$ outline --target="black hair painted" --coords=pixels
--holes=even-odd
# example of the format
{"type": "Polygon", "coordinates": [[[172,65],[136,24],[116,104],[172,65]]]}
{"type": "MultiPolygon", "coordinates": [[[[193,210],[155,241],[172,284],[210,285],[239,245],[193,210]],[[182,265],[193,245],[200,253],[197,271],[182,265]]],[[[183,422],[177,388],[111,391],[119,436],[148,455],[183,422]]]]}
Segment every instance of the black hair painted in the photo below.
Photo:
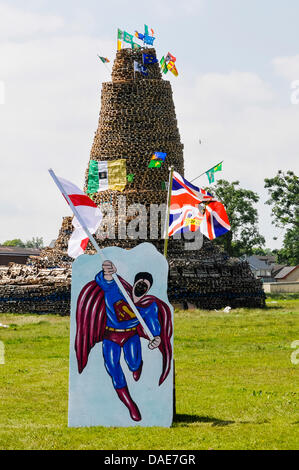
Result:
{"type": "Polygon", "coordinates": [[[134,285],[138,280],[143,279],[145,279],[149,281],[151,287],[153,284],[153,278],[151,274],[147,272],[140,272],[135,276],[134,285]]]}

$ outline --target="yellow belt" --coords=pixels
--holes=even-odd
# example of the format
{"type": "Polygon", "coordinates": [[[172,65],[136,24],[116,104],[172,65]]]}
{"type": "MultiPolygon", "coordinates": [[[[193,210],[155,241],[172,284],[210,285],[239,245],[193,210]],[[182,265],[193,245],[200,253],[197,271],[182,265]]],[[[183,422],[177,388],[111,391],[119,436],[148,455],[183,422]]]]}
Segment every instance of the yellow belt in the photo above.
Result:
{"type": "Polygon", "coordinates": [[[117,329],[110,327],[106,326],[106,330],[114,332],[127,332],[134,331],[138,328],[136,327],[135,327],[127,329],[117,329]]]}

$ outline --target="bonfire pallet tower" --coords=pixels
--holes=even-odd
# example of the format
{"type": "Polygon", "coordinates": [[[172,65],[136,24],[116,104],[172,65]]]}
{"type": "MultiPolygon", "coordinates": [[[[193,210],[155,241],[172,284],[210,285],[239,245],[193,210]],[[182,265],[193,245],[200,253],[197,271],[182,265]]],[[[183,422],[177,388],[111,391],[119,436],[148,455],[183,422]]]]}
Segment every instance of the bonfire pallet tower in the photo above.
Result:
{"type": "MultiPolygon", "coordinates": [[[[122,49],[117,52],[112,72],[112,82],[102,83],[101,107],[98,127],[91,150],[90,160],[103,161],[126,159],[127,175],[134,175],[133,181],[128,181],[124,191],[108,190],[88,195],[98,204],[106,202],[112,204],[116,217],[110,223],[114,223],[115,239],[96,240],[102,248],[109,246],[118,246],[127,249],[145,241],[153,243],[162,254],[164,250],[164,227],[159,223],[160,239],[150,239],[150,204],[166,204],[167,196],[166,182],[169,176],[169,167],[173,165],[173,169],[184,176],[183,146],[180,139],[170,81],[162,79],[159,63],[148,65],[148,77],[134,71],[134,61],[142,62],[142,53],[156,54],[154,48],[142,48],[142,50],[122,49]],[[124,229],[136,216],[128,216],[119,205],[119,196],[126,196],[126,205],[143,204],[147,210],[148,239],[130,239],[124,235],[124,229]],[[168,154],[161,168],[146,169],[154,152],[164,152],[168,154]]],[[[219,309],[229,305],[233,307],[263,307],[265,302],[261,281],[255,279],[247,262],[229,258],[214,242],[205,239],[201,250],[185,251],[185,241],[169,238],[167,259],[170,267],[168,296],[173,305],[185,308],[194,306],[205,309],[219,309]]],[[[24,276],[32,280],[32,271],[37,276],[38,272],[44,268],[63,266],[65,275],[64,291],[59,287],[59,297],[64,310],[59,313],[68,314],[65,299],[69,296],[70,286],[69,268],[66,268],[66,254],[68,241],[73,229],[71,217],[65,217],[54,249],[45,251],[45,256],[39,259],[31,258],[24,276]]],[[[29,286],[34,294],[33,308],[29,308],[30,289],[26,291],[26,280],[25,284],[19,292],[19,298],[26,298],[26,311],[57,311],[52,289],[47,298],[46,286],[42,287],[44,306],[37,301],[37,284],[29,286]]],[[[1,302],[1,297],[7,300],[6,287],[9,283],[9,272],[5,272],[2,281],[0,272],[0,311],[23,311],[22,302],[17,300],[10,307],[1,302]]],[[[85,191],[87,190],[89,163],[85,175],[85,191]]],[[[91,253],[95,251],[90,243],[86,252],[91,253]]]]}

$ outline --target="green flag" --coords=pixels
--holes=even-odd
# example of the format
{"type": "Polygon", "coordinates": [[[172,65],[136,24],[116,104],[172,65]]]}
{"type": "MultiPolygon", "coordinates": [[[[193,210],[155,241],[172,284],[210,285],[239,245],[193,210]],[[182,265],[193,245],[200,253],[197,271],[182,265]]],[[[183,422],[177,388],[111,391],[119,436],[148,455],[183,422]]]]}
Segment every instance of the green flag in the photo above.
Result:
{"type": "Polygon", "coordinates": [[[118,38],[119,40],[123,40],[124,34],[124,32],[122,30],[118,29],[118,38]]]}
{"type": "Polygon", "coordinates": [[[220,163],[214,167],[214,172],[221,171],[222,171],[222,162],[220,163]]]}
{"type": "Polygon", "coordinates": [[[109,59],[98,55],[99,59],[104,63],[109,63],[110,62],[109,59]]]}
{"type": "Polygon", "coordinates": [[[148,25],[144,25],[144,35],[148,36],[149,34],[148,25]]]}
{"type": "Polygon", "coordinates": [[[160,61],[160,62],[162,73],[166,74],[168,71],[167,64],[165,60],[165,59],[164,55],[161,60],[160,61]]]}
{"type": "Polygon", "coordinates": [[[208,171],[207,170],[206,174],[208,178],[210,184],[214,182],[214,170],[212,169],[208,171]]]}
{"type": "Polygon", "coordinates": [[[161,168],[163,161],[159,160],[151,160],[149,164],[148,168],[161,168]]]}
{"type": "Polygon", "coordinates": [[[206,174],[208,178],[210,184],[214,182],[215,181],[214,174],[214,173],[218,171],[222,171],[222,162],[221,162],[215,166],[207,171],[206,174]]]}
{"type": "Polygon", "coordinates": [[[93,160],[90,160],[89,165],[88,185],[87,193],[89,194],[97,192],[99,188],[99,184],[98,182],[99,178],[98,173],[99,173],[98,168],[98,162],[93,160]]]}
{"type": "Polygon", "coordinates": [[[133,35],[130,34],[125,31],[124,30],[123,37],[123,41],[129,43],[130,45],[133,41],[133,35]]]}

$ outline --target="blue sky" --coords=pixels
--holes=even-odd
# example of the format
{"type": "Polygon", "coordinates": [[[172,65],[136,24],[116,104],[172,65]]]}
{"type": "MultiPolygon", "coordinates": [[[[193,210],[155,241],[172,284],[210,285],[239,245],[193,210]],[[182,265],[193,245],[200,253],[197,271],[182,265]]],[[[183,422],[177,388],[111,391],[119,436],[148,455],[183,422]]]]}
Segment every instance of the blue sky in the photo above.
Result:
{"type": "MultiPolygon", "coordinates": [[[[0,79],[5,85],[6,97],[5,104],[0,105],[1,219],[0,242],[17,236],[24,239],[42,235],[47,243],[57,236],[62,216],[68,214],[68,209],[49,183],[47,168],[51,166],[62,175],[82,185],[99,111],[101,82],[110,80],[107,71],[95,58],[98,52],[114,60],[117,26],[132,33],[136,29],[142,31],[144,22],[155,30],[158,57],[169,51],[177,57],[178,78],[166,76],[172,84],[181,138],[185,146],[186,178],[201,173],[218,161],[224,160],[222,177],[231,181],[238,179],[241,185],[259,193],[260,230],[266,238],[268,247],[280,246],[283,233],[272,228],[269,208],[263,204],[267,195],[263,188],[263,178],[276,175],[278,169],[298,171],[299,134],[298,130],[299,106],[291,103],[291,84],[299,78],[298,23],[299,1],[257,0],[208,0],[135,2],[79,0],[25,0],[0,1],[0,79]],[[279,235],[277,243],[272,240],[273,235],[279,235]]],[[[204,177],[199,183],[206,184],[204,177]]]]}

